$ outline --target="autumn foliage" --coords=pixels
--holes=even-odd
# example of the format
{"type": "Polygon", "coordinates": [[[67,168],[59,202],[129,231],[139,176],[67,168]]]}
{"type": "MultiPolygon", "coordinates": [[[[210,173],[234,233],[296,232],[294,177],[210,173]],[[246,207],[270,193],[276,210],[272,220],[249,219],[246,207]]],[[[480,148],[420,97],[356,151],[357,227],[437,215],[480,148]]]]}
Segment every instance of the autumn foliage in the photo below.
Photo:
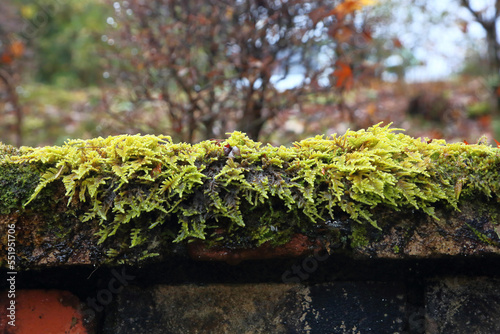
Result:
{"type": "MultiPolygon", "coordinates": [[[[10,30],[16,31],[17,26],[11,26],[2,22],[3,17],[0,15],[0,107],[4,107],[5,110],[9,110],[12,115],[14,120],[12,123],[8,122],[3,122],[0,126],[0,131],[5,132],[10,132],[14,134],[14,141],[17,145],[21,145],[22,139],[22,127],[23,115],[16,89],[17,84],[20,79],[20,74],[22,66],[21,60],[25,52],[25,43],[19,39],[12,33],[5,33],[10,30]]],[[[0,11],[6,9],[0,5],[0,11]]]]}
{"type": "Polygon", "coordinates": [[[24,51],[24,44],[20,41],[15,41],[8,45],[5,51],[3,51],[0,57],[0,62],[1,64],[10,65],[15,59],[20,57],[23,55],[24,51]]]}
{"type": "Polygon", "coordinates": [[[196,0],[155,0],[147,1],[131,0],[116,7],[116,34],[112,36],[116,49],[109,57],[112,77],[128,89],[111,92],[104,99],[110,105],[109,99],[122,99],[128,102],[126,110],[107,110],[117,119],[122,119],[124,123],[141,123],[136,130],[144,132],[169,133],[176,139],[190,142],[202,139],[219,138],[226,132],[237,129],[247,133],[251,138],[257,138],[266,124],[281,112],[301,103],[310,94],[329,93],[351,88],[356,78],[351,59],[353,50],[360,48],[359,41],[369,44],[371,37],[368,27],[355,24],[354,19],[357,11],[373,2],[368,0],[323,0],[311,2],[300,0],[283,1],[255,0],[233,2],[196,0]],[[285,83],[290,74],[300,74],[301,80],[284,88],[279,88],[280,83],[285,83]]]}

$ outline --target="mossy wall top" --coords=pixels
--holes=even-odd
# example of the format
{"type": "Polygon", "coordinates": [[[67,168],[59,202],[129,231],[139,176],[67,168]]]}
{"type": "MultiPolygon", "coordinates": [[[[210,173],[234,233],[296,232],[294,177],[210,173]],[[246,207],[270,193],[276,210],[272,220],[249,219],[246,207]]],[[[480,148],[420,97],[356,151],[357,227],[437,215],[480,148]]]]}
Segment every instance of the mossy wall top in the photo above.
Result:
{"type": "MultiPolygon", "coordinates": [[[[144,243],[152,231],[161,227],[162,236],[175,242],[195,238],[215,243],[224,239],[226,244],[255,246],[270,241],[275,244],[286,242],[294,232],[306,230],[318,222],[335,219],[339,213],[347,214],[354,224],[369,224],[378,228],[372,212],[379,206],[395,209],[412,208],[433,216],[435,203],[442,202],[456,209],[460,200],[482,194],[498,202],[500,191],[500,149],[485,145],[448,144],[443,141],[414,139],[386,126],[375,125],[367,130],[348,131],[342,136],[318,136],[294,143],[291,147],[275,147],[252,141],[241,132],[233,132],[226,141],[204,141],[197,144],[175,143],[167,136],[125,135],[87,140],[69,140],[63,146],[15,149],[0,145],[0,212],[5,214],[12,211],[33,209],[34,200],[54,185],[64,186],[67,209],[82,222],[95,222],[99,224],[98,236],[101,243],[113,236],[126,235],[129,242],[119,247],[135,247],[144,243]],[[15,179],[18,168],[23,168],[24,179],[15,179]]],[[[110,255],[121,250],[112,248],[110,255]]]]}

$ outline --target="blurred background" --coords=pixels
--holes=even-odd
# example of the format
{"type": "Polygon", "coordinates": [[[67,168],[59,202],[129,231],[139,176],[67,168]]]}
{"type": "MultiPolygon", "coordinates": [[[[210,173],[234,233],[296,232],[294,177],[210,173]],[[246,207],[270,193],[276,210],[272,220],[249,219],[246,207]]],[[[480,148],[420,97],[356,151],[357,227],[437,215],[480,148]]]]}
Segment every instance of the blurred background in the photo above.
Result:
{"type": "Polygon", "coordinates": [[[408,135],[476,143],[484,134],[494,146],[493,138],[500,140],[500,55],[497,23],[500,15],[500,0],[324,0],[312,1],[290,0],[126,0],[1,0],[0,5],[0,140],[6,144],[36,146],[61,144],[68,138],[88,138],[122,133],[168,134],[176,141],[196,142],[204,139],[223,138],[228,131],[240,130],[259,141],[288,145],[294,141],[318,134],[344,133],[349,128],[355,130],[383,122],[405,129],[408,135]]]}

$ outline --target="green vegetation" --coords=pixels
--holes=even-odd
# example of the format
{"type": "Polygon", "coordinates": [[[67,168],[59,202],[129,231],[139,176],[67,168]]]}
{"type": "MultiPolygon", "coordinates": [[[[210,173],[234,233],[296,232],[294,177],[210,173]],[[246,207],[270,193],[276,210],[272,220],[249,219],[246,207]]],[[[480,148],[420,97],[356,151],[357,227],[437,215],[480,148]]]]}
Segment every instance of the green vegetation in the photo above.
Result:
{"type": "MultiPolygon", "coordinates": [[[[18,164],[14,165],[10,164],[0,164],[0,214],[7,214],[12,211],[19,209],[30,197],[33,189],[39,183],[39,175],[33,169],[33,168],[24,164],[18,164]]],[[[0,161],[7,157],[7,156],[12,157],[20,153],[14,146],[2,145],[0,142],[0,161]]]]}
{"type": "Polygon", "coordinates": [[[66,139],[71,138],[90,138],[102,135],[99,124],[106,124],[106,120],[98,108],[99,100],[102,93],[100,89],[95,87],[82,89],[73,89],[61,88],[54,85],[40,84],[28,84],[23,86],[23,93],[20,97],[20,101],[24,106],[28,106],[29,112],[24,119],[23,128],[24,145],[30,146],[59,145],[63,144],[66,139]],[[66,112],[71,109],[71,113],[66,112]]]}
{"type": "MultiPolygon", "coordinates": [[[[197,144],[175,143],[167,136],[131,136],[125,135],[87,140],[69,140],[64,145],[39,148],[21,147],[19,154],[6,152],[1,161],[0,186],[11,188],[18,181],[5,181],[5,171],[36,166],[38,182],[23,182],[30,196],[22,195],[25,209],[35,210],[33,201],[46,191],[49,184],[64,186],[69,213],[74,212],[81,222],[97,222],[100,227],[98,234],[100,243],[118,236],[123,239],[119,249],[111,249],[107,254],[115,256],[128,249],[147,244],[152,230],[169,231],[163,236],[177,242],[198,238],[213,244],[221,242],[238,247],[256,246],[268,241],[277,244],[285,243],[293,233],[307,230],[316,223],[335,218],[344,211],[353,221],[352,247],[365,244],[366,227],[380,228],[384,222],[375,222],[373,210],[380,206],[396,210],[406,208],[420,210],[433,217],[436,203],[444,203],[456,209],[460,200],[483,194],[496,201],[500,194],[500,149],[485,145],[446,144],[443,140],[428,141],[412,138],[386,126],[375,125],[367,130],[349,131],[343,136],[318,136],[294,143],[292,147],[275,147],[252,141],[242,133],[234,131],[226,141],[204,141],[197,144]]],[[[2,198],[0,212],[14,210],[12,203],[2,198]]],[[[19,171],[31,180],[33,172],[19,171]]]]}
{"type": "Polygon", "coordinates": [[[107,45],[101,41],[101,36],[105,33],[108,26],[106,19],[114,13],[112,7],[101,1],[91,0],[78,1],[74,0],[65,1],[49,0],[43,0],[35,2],[13,1],[31,31],[35,31],[36,38],[29,40],[36,55],[37,65],[34,78],[39,82],[49,83],[57,87],[72,88],[78,88],[101,83],[106,61],[100,56],[107,45]]]}
{"type": "Polygon", "coordinates": [[[467,111],[468,117],[473,118],[491,114],[492,110],[492,107],[488,101],[484,101],[476,103],[475,103],[467,107],[467,111]]]}

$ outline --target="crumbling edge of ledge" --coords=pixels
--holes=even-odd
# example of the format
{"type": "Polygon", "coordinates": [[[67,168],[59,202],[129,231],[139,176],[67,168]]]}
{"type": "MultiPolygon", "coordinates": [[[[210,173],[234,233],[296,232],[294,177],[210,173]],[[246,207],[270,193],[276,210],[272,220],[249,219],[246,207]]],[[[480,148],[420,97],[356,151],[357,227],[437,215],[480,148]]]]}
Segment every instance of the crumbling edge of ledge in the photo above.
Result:
{"type": "MultiPolygon", "coordinates": [[[[237,264],[246,260],[264,260],[280,258],[295,258],[309,256],[321,251],[339,254],[356,259],[430,259],[455,257],[471,257],[500,256],[500,244],[498,220],[500,216],[500,207],[496,202],[479,199],[474,202],[460,204],[459,211],[443,206],[435,209],[438,220],[418,211],[410,210],[381,210],[376,214],[382,230],[347,220],[326,221],[307,233],[296,233],[287,244],[273,247],[269,242],[254,248],[214,247],[210,248],[201,240],[192,240],[180,243],[164,242],[159,238],[150,241],[148,251],[159,254],[153,257],[140,258],[145,249],[138,249],[128,255],[127,259],[112,260],[106,254],[106,248],[114,246],[111,241],[98,245],[98,238],[93,234],[99,226],[90,227],[76,219],[67,221],[63,228],[68,229],[63,232],[60,226],[47,226],[40,220],[44,216],[32,213],[23,215],[16,214],[0,215],[0,234],[5,238],[10,232],[15,234],[15,257],[16,269],[37,269],[50,267],[80,265],[111,265],[128,264],[140,266],[162,261],[169,258],[189,258],[202,261],[224,261],[231,264],[237,264]]],[[[8,258],[9,250],[7,246],[0,258],[0,267],[8,267],[8,258]]]]}

